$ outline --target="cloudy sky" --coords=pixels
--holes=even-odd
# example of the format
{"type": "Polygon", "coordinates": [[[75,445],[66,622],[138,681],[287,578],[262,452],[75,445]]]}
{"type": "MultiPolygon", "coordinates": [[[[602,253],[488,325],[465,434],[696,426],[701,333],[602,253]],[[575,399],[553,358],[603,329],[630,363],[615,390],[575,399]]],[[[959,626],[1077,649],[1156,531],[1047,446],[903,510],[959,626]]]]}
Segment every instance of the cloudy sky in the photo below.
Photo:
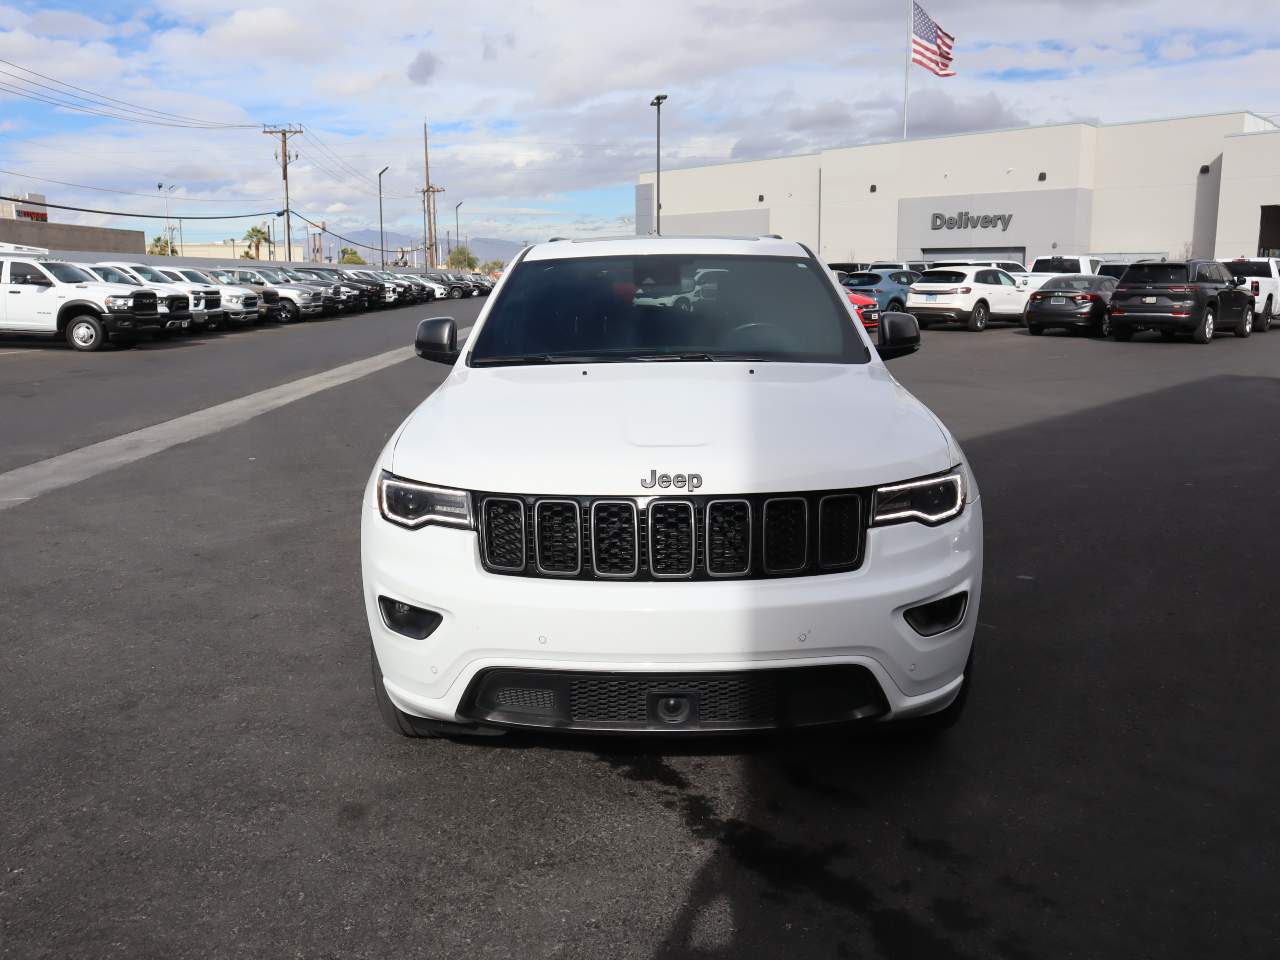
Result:
{"type": "MultiPolygon", "coordinates": [[[[258,212],[283,205],[272,143],[255,124],[293,123],[306,127],[290,177],[293,207],[339,231],[377,227],[376,173],[383,165],[387,228],[415,235],[421,231],[422,120],[431,121],[433,181],[443,186],[441,228],[461,200],[464,234],[515,239],[632,232],[634,178],[653,164],[653,93],[665,92],[663,152],[667,167],[771,156],[899,136],[906,23],[906,0],[647,0],[643,3],[553,0],[482,7],[408,0],[247,3],[240,0],[166,0],[162,5],[44,1],[0,6],[0,188],[44,192],[52,203],[160,213],[156,183],[177,184],[171,209],[189,214],[258,212]],[[160,112],[245,127],[193,129],[105,119],[21,97],[14,91],[49,95],[49,78],[160,112]]],[[[1280,114],[1280,17],[1264,14],[1276,0],[1018,0],[926,0],[925,7],[956,38],[956,78],[943,80],[912,68],[912,133],[919,135],[1082,119],[1115,121],[1240,109],[1280,114]]],[[[240,236],[249,222],[188,223],[187,240],[240,236]]],[[[120,226],[138,224],[95,215],[54,214],[56,219],[120,226]]]]}

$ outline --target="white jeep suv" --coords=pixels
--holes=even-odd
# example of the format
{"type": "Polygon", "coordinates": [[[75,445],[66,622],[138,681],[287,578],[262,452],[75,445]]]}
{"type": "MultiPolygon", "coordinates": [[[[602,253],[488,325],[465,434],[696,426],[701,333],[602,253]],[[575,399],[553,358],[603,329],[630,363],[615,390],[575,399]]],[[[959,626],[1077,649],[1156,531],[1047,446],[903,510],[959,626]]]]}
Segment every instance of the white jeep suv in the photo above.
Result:
{"type": "Polygon", "coordinates": [[[892,377],[882,360],[915,351],[921,338],[913,317],[895,312],[883,316],[878,353],[828,269],[800,244],[777,239],[631,239],[544,243],[526,249],[500,280],[461,350],[452,318],[421,320],[415,341],[419,356],[454,365],[442,384],[395,430],[372,471],[362,505],[362,575],[375,693],[389,727],[408,736],[516,728],[685,734],[908,718],[935,730],[955,721],[965,701],[981,588],[983,507],[963,453],[941,422],[892,377]],[[687,312],[655,300],[717,270],[716,286],[687,312]]]}
{"type": "Polygon", "coordinates": [[[1029,293],[1006,271],[985,266],[958,265],[926,270],[911,287],[907,297],[906,310],[917,318],[921,327],[927,328],[932,322],[957,322],[965,324],[970,331],[984,331],[992,319],[1015,321],[1020,320],[1026,309],[1029,293]]]}

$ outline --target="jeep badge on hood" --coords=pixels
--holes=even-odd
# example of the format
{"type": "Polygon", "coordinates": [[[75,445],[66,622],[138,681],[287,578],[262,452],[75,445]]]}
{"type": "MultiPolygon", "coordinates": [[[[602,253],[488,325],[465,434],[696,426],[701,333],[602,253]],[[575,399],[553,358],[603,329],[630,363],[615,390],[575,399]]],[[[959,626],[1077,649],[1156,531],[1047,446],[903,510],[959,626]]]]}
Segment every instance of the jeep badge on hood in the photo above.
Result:
{"type": "Polygon", "coordinates": [[[677,488],[687,488],[691,491],[701,487],[703,480],[702,475],[695,473],[687,474],[657,474],[656,470],[651,470],[650,477],[640,481],[641,486],[647,489],[655,487],[668,488],[673,486],[677,488]]]}

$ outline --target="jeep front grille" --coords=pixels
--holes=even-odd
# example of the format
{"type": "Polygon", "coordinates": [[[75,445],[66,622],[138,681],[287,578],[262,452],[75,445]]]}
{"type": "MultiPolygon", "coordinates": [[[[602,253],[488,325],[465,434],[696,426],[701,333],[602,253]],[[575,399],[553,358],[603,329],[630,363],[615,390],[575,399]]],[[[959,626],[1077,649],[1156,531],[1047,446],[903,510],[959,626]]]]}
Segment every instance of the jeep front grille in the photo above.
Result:
{"type": "Polygon", "coordinates": [[[837,490],[765,495],[662,497],[590,497],[475,493],[475,513],[479,517],[481,561],[487,571],[508,575],[595,580],[664,580],[749,579],[816,575],[856,569],[863,560],[869,491],[837,490]]]}

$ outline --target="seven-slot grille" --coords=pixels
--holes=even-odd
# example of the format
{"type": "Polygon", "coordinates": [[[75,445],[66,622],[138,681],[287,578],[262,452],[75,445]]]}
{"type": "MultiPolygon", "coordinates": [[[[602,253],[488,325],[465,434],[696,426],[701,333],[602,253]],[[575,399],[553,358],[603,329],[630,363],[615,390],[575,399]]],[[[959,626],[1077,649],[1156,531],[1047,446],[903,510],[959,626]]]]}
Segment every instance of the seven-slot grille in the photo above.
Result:
{"type": "Polygon", "coordinates": [[[667,497],[571,497],[474,493],[482,564],[490,572],[511,575],[597,580],[692,580],[805,576],[854,570],[862,563],[869,491],[840,490],[767,495],[667,497]]]}

